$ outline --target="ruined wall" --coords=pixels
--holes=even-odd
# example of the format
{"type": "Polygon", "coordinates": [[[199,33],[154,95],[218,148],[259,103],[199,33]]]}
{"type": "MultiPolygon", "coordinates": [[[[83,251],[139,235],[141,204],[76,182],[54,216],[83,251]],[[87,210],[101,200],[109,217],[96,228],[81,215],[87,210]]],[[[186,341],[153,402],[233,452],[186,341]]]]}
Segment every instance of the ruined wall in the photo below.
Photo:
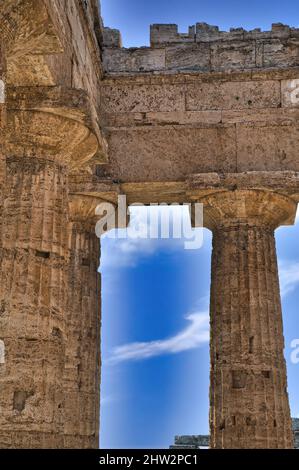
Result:
{"type": "Polygon", "coordinates": [[[295,68],[286,70],[275,70],[265,73],[223,74],[215,76],[208,74],[202,76],[185,75],[125,77],[108,77],[104,80],[102,88],[102,115],[107,134],[111,171],[115,177],[123,181],[175,181],[194,173],[215,171],[224,172],[299,170],[299,162],[297,155],[299,140],[298,118],[299,114],[298,104],[290,101],[290,95],[293,89],[293,80],[298,72],[295,68]]]}
{"type": "Polygon", "coordinates": [[[103,62],[106,72],[113,73],[162,72],[194,71],[201,72],[211,72],[227,70],[251,70],[261,68],[299,66],[299,29],[292,28],[281,24],[273,24],[271,31],[263,32],[258,29],[246,32],[243,28],[233,29],[229,32],[219,31],[218,27],[208,25],[204,23],[197,23],[196,26],[190,27],[188,34],[179,34],[177,25],[151,25],[151,47],[133,48],[126,49],[120,48],[120,44],[115,39],[116,32],[106,30],[105,48],[103,58],[103,62]]]}
{"type": "Polygon", "coordinates": [[[105,28],[103,59],[105,73],[101,89],[101,114],[108,141],[111,172],[121,181],[177,181],[193,173],[210,172],[225,172],[299,170],[299,163],[296,150],[299,144],[298,117],[298,99],[293,100],[298,81],[299,53],[299,29],[277,24],[273,25],[271,31],[265,32],[258,30],[248,32],[242,29],[220,32],[218,28],[199,23],[185,35],[179,34],[177,25],[152,25],[151,30],[151,47],[125,49],[121,47],[121,40],[118,31],[105,28]]]}

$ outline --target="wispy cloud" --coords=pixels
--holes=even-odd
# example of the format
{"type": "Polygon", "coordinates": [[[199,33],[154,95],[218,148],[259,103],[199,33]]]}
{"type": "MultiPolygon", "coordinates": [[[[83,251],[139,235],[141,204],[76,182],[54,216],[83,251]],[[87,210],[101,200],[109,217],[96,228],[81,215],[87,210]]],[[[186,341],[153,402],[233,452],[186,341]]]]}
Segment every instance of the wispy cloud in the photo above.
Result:
{"type": "Polygon", "coordinates": [[[281,261],[279,264],[279,269],[280,285],[281,293],[282,297],[284,297],[295,290],[299,285],[299,262],[289,261],[281,261]]]}
{"type": "Polygon", "coordinates": [[[144,207],[136,206],[130,207],[130,223],[129,230],[122,229],[109,232],[102,237],[103,255],[101,261],[101,270],[108,268],[135,266],[142,258],[150,256],[161,249],[168,250],[175,250],[179,248],[183,248],[185,241],[194,238],[194,231],[192,231],[191,226],[188,206],[178,206],[160,206],[144,207]],[[161,220],[168,221],[169,227],[170,238],[161,237],[161,220]],[[176,238],[172,237],[173,233],[174,227],[182,227],[186,237],[176,238]]]}
{"type": "Polygon", "coordinates": [[[109,405],[114,402],[119,401],[119,397],[117,397],[113,395],[105,395],[101,397],[101,406],[104,406],[109,405]]]}
{"type": "Polygon", "coordinates": [[[145,342],[138,342],[130,343],[114,348],[110,357],[107,361],[110,364],[115,364],[126,361],[147,359],[156,356],[171,354],[175,354],[184,351],[200,347],[201,346],[209,341],[209,312],[196,312],[190,314],[185,317],[189,323],[187,327],[174,336],[161,340],[145,342]]]}

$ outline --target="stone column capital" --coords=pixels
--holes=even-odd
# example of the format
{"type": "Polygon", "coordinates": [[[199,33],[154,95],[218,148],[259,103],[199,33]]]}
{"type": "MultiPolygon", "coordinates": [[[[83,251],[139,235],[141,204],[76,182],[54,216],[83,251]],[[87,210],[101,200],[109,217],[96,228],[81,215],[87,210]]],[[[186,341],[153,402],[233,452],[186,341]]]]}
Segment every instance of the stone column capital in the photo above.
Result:
{"type": "Polygon", "coordinates": [[[293,225],[295,221],[297,206],[297,202],[290,197],[270,190],[252,189],[239,189],[227,191],[228,190],[214,192],[197,200],[204,205],[204,225],[212,231],[221,227],[229,227],[242,225],[259,226],[263,226],[273,230],[282,225],[293,225]]]}
{"type": "Polygon", "coordinates": [[[56,87],[8,87],[6,99],[7,113],[7,124],[5,130],[5,140],[6,154],[18,157],[32,157],[52,161],[67,166],[72,169],[76,169],[89,160],[97,153],[100,147],[99,131],[95,127],[90,114],[90,102],[86,92],[79,90],[56,87]]]}
{"type": "Polygon", "coordinates": [[[102,199],[93,195],[75,194],[70,194],[69,199],[69,208],[70,222],[76,222],[85,223],[89,225],[94,223],[95,224],[100,217],[96,215],[96,209],[100,203],[107,203],[102,199]]]}
{"type": "Polygon", "coordinates": [[[70,216],[72,220],[85,221],[95,224],[104,217],[112,216],[115,228],[126,228],[129,223],[129,218],[126,198],[120,200],[119,197],[124,195],[121,190],[121,185],[108,178],[101,178],[94,174],[92,175],[85,173],[71,173],[69,176],[69,185],[70,195],[69,199],[70,205],[70,216]],[[122,217],[119,217],[119,210],[123,211],[122,217]],[[102,208],[98,206],[103,204],[102,208]],[[97,207],[98,209],[96,214],[97,207]]]}
{"type": "Polygon", "coordinates": [[[108,218],[112,218],[113,226],[116,228],[126,228],[129,223],[129,217],[128,212],[125,217],[121,217],[125,220],[120,222],[118,217],[119,209],[117,203],[111,201],[100,197],[98,195],[80,194],[70,194],[69,199],[69,204],[70,222],[77,222],[91,228],[96,226],[96,223],[104,217],[108,218]],[[103,205],[101,209],[101,204],[103,205]]]}

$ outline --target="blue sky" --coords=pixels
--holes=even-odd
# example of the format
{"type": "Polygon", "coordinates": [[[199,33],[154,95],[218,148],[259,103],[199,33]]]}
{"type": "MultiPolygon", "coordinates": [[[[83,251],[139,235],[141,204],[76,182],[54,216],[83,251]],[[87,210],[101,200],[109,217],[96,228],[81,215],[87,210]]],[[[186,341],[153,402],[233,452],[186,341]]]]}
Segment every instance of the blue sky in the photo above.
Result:
{"type": "Polygon", "coordinates": [[[213,25],[218,25],[222,30],[227,30],[231,27],[243,27],[248,30],[258,27],[268,30],[274,22],[282,22],[294,26],[299,26],[298,4],[296,0],[287,1],[275,0],[252,0],[248,2],[243,2],[239,0],[215,0],[211,1],[193,0],[102,0],[102,14],[106,26],[114,27],[122,31],[124,47],[131,47],[149,45],[149,25],[153,23],[173,23],[178,24],[181,32],[187,32],[188,26],[200,22],[206,22],[213,25]]]}
{"type": "MultiPolygon", "coordinates": [[[[208,341],[208,317],[211,247],[211,233],[205,229],[203,246],[197,250],[185,250],[183,240],[115,240],[107,238],[102,239],[102,259],[101,263],[103,312],[102,341],[103,362],[102,379],[101,427],[101,448],[167,448],[173,441],[174,435],[208,433],[209,348],[208,341]]],[[[294,1],[252,1],[248,3],[237,1],[222,1],[204,2],[192,0],[173,1],[102,0],[102,14],[106,25],[121,29],[125,47],[147,45],[149,37],[149,23],[178,23],[182,32],[190,25],[202,21],[219,25],[223,30],[239,26],[247,28],[261,27],[268,30],[272,22],[283,22],[295,26],[299,25],[298,4],[294,1]]],[[[276,233],[282,293],[290,401],[293,416],[299,416],[299,365],[291,362],[291,342],[299,336],[298,308],[299,300],[299,222],[295,227],[280,228],[276,233]]]]}

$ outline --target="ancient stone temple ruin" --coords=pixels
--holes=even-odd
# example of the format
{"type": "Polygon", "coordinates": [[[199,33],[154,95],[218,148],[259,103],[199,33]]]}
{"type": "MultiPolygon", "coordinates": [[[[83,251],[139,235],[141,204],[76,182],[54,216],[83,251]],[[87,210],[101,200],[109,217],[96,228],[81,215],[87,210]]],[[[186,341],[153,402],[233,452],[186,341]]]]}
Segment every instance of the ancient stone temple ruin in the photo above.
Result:
{"type": "Polygon", "coordinates": [[[0,294],[0,448],[85,448],[98,446],[100,395],[100,279],[98,271],[100,248],[94,229],[97,218],[94,211],[100,200],[116,204],[119,193],[127,196],[127,203],[203,203],[205,224],[213,233],[211,305],[210,447],[215,448],[290,448],[294,446],[288,397],[281,306],[274,232],[277,227],[294,223],[299,193],[299,30],[275,23],[271,31],[232,29],[229,33],[200,22],[181,35],[176,25],[152,25],[150,47],[127,49],[121,47],[120,32],[103,27],[97,0],[6,0],[0,2],[0,98],[1,134],[0,149],[1,271],[0,294]]]}

